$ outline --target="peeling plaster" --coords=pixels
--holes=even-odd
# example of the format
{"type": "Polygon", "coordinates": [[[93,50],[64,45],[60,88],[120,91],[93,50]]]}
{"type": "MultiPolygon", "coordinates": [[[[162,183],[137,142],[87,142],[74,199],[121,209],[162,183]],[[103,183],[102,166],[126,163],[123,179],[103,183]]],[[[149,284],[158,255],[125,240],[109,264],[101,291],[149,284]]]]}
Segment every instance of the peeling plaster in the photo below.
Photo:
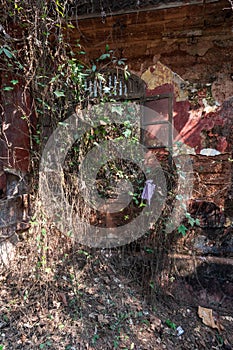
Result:
{"type": "Polygon", "coordinates": [[[174,120],[174,126],[178,134],[174,140],[184,143],[199,154],[202,148],[213,148],[222,153],[232,151],[232,142],[231,138],[232,132],[232,126],[226,127],[233,119],[233,115],[230,116],[230,120],[225,118],[225,114],[229,114],[229,104],[223,103],[233,95],[233,82],[230,74],[225,72],[229,72],[229,63],[226,63],[221,73],[219,73],[216,81],[212,85],[209,83],[203,86],[200,84],[190,84],[169,68],[158,61],[156,64],[150,67],[142,74],[141,78],[147,83],[147,94],[159,94],[163,93],[174,92],[173,110],[174,120]]]}
{"type": "Polygon", "coordinates": [[[174,92],[176,100],[177,101],[183,101],[187,100],[188,96],[188,93],[181,87],[185,86],[185,82],[178,74],[174,73],[171,69],[164,65],[159,61],[156,64],[150,67],[142,74],[141,78],[146,82],[148,91],[149,90],[153,90],[156,88],[165,84],[172,84],[174,87],[174,92]]]}
{"type": "Polygon", "coordinates": [[[220,104],[224,103],[223,102],[231,97],[233,97],[233,81],[231,78],[230,74],[227,72],[221,72],[218,76],[216,81],[212,84],[212,94],[215,100],[220,104]]]}
{"type": "Polygon", "coordinates": [[[213,44],[211,41],[207,41],[207,39],[205,42],[197,40],[199,39],[195,37],[195,41],[193,38],[193,43],[191,40],[187,40],[187,42],[185,43],[181,43],[180,48],[180,50],[184,51],[193,56],[199,55],[197,56],[203,56],[207,53],[209,49],[213,48],[214,45],[213,44]]]}

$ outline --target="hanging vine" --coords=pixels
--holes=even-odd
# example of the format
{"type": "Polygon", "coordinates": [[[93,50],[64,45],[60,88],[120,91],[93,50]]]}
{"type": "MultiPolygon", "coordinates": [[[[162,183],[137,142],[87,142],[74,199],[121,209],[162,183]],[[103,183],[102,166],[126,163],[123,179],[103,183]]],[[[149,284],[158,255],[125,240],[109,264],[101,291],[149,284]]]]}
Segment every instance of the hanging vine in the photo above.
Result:
{"type": "MultiPolygon", "coordinates": [[[[1,76],[7,73],[15,83],[20,82],[24,88],[24,92],[29,92],[34,102],[34,109],[37,119],[37,130],[34,134],[34,139],[38,145],[43,145],[47,136],[44,131],[44,127],[49,125],[51,130],[56,126],[58,122],[64,119],[65,113],[75,105],[79,105],[86,98],[84,83],[86,77],[90,74],[98,74],[98,70],[97,66],[102,67],[106,64],[124,64],[124,61],[117,60],[113,52],[106,45],[106,52],[101,55],[98,59],[92,62],[88,61],[81,45],[77,42],[74,48],[70,46],[68,35],[68,30],[75,28],[69,19],[69,9],[72,2],[53,0],[49,1],[35,0],[18,1],[1,0],[1,15],[0,32],[1,38],[0,45],[0,72],[1,76]]],[[[11,83],[11,87],[5,86],[4,92],[15,87],[11,83]]]]}

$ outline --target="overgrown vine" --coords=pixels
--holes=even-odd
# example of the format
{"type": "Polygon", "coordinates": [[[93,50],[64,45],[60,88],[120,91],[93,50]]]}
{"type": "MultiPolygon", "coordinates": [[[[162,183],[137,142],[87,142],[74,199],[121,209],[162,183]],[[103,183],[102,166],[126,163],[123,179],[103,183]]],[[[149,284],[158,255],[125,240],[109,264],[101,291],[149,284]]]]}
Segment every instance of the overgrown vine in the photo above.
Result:
{"type": "MultiPolygon", "coordinates": [[[[117,67],[123,68],[127,76],[127,68],[124,58],[118,57],[107,45],[104,52],[94,61],[88,60],[84,49],[78,42],[72,47],[69,38],[69,29],[73,29],[74,25],[69,18],[69,7],[72,2],[67,0],[62,2],[58,0],[45,1],[41,0],[0,0],[1,7],[0,46],[0,72],[2,83],[2,93],[7,96],[19,83],[23,96],[30,96],[32,102],[30,111],[22,111],[22,117],[27,119],[31,137],[32,168],[34,178],[38,175],[38,167],[42,150],[53,129],[66,118],[67,112],[83,105],[87,98],[85,83],[87,76],[93,75],[99,79],[104,68],[117,67]],[[31,123],[31,116],[35,116],[34,120],[31,123]]],[[[31,223],[32,227],[37,233],[36,257],[38,257],[37,268],[46,270],[52,258],[51,248],[46,236],[49,230],[54,233],[53,223],[47,221],[40,210],[39,214],[33,217],[31,223]]],[[[164,221],[162,217],[157,225],[161,230],[163,236],[164,221]]],[[[128,125],[123,125],[123,132],[127,138],[129,131],[128,125]]],[[[133,195],[135,203],[140,206],[139,194],[133,195]]],[[[92,143],[101,138],[97,132],[92,139],[92,143]]],[[[118,167],[115,172],[120,178],[124,163],[122,169],[118,167]]],[[[107,90],[101,98],[103,99],[109,95],[107,90]]],[[[143,179],[141,175],[139,184],[142,188],[143,179]]],[[[168,206],[165,210],[169,217],[169,210],[168,206]]],[[[74,23],[78,31],[78,22],[74,23]]],[[[128,220],[126,212],[124,220],[128,220]]],[[[110,163],[112,170],[115,165],[110,163]]],[[[87,139],[86,146],[90,147],[87,139]]],[[[103,173],[108,170],[103,168],[103,173]]],[[[106,185],[102,183],[102,188],[106,185]]],[[[110,132],[114,133],[113,128],[110,132]]]]}
{"type": "MultiPolygon", "coordinates": [[[[41,153],[51,133],[59,123],[65,119],[69,111],[73,112],[88,100],[86,88],[84,83],[87,77],[91,75],[100,80],[102,70],[106,67],[119,67],[124,66],[126,73],[125,59],[117,58],[114,52],[106,45],[105,50],[98,58],[92,61],[88,60],[84,50],[78,42],[72,47],[69,40],[69,29],[73,29],[74,25],[69,18],[69,9],[73,2],[53,0],[49,1],[37,0],[0,0],[1,12],[0,35],[0,72],[2,96],[6,98],[17,86],[24,100],[30,99],[30,110],[26,107],[21,110],[22,118],[27,119],[31,142],[31,171],[33,175],[33,188],[37,190],[37,184],[35,180],[38,176],[41,153]]],[[[52,224],[45,218],[41,209],[40,200],[34,209],[36,212],[31,221],[31,227],[37,236],[37,248],[34,257],[38,256],[40,268],[47,268],[49,243],[46,237],[49,231],[53,232],[52,224]]],[[[75,25],[79,27],[77,21],[75,25]]]]}

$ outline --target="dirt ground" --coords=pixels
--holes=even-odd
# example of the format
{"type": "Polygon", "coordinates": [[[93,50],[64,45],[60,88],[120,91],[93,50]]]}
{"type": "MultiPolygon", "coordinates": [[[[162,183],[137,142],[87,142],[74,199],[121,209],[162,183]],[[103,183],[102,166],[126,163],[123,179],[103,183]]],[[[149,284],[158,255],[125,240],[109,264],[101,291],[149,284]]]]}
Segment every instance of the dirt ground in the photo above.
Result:
{"type": "Polygon", "coordinates": [[[157,276],[147,275],[147,270],[139,267],[144,264],[139,258],[142,254],[128,251],[123,254],[121,249],[96,251],[78,246],[70,248],[66,238],[61,236],[54,238],[47,244],[46,259],[39,259],[42,253],[33,239],[26,244],[24,239],[19,245],[17,258],[13,265],[3,272],[0,278],[0,350],[17,349],[31,350],[36,349],[72,350],[85,349],[142,349],[165,349],[169,350],[180,349],[232,349],[233,341],[233,295],[232,291],[219,301],[218,293],[212,293],[215,284],[208,287],[201,284],[197,288],[192,280],[170,276],[160,272],[163,277],[158,288],[157,276]],[[206,325],[198,315],[198,306],[207,307],[213,311],[212,325],[206,325]],[[67,245],[67,249],[59,250],[62,245],[67,245]],[[53,248],[57,244],[56,254],[53,248]]]}

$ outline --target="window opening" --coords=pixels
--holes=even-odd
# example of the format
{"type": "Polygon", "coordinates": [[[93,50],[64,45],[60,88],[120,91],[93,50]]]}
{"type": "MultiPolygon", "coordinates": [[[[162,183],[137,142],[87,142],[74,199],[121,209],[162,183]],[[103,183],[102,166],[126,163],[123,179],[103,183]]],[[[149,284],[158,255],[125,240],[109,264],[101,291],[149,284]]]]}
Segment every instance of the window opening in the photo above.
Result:
{"type": "Polygon", "coordinates": [[[141,108],[141,124],[140,141],[149,149],[167,149],[169,152],[169,158],[172,159],[173,131],[173,94],[169,93],[149,96],[145,96],[145,83],[140,78],[133,74],[132,74],[126,79],[124,71],[119,69],[113,69],[102,73],[100,78],[97,76],[90,76],[85,83],[85,88],[88,94],[89,101],[100,98],[105,95],[118,101],[128,101],[137,102],[141,105],[148,108],[141,108]]]}
{"type": "Polygon", "coordinates": [[[143,113],[141,122],[142,130],[142,136],[141,134],[143,144],[149,149],[158,149],[165,148],[169,150],[170,154],[172,154],[173,136],[173,96],[172,92],[167,94],[163,94],[150,96],[145,98],[144,102],[144,106],[148,108],[143,108],[143,113]]]}

